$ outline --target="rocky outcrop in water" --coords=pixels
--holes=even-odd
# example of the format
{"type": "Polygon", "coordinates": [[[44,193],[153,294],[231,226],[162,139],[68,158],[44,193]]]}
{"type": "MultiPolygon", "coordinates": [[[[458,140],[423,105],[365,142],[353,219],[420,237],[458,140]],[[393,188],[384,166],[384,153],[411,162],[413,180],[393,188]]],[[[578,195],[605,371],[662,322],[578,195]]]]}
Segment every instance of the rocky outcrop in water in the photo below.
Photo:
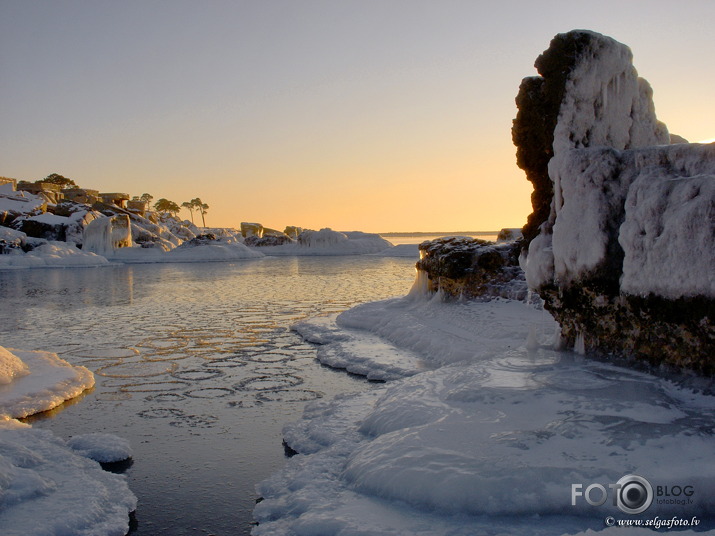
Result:
{"type": "Polygon", "coordinates": [[[518,258],[521,247],[519,242],[496,244],[483,240],[465,237],[447,237],[425,242],[419,245],[420,259],[416,266],[418,270],[425,273],[427,277],[427,292],[441,292],[448,297],[455,298],[475,299],[499,297],[518,299],[525,299],[528,291],[523,273],[518,263],[518,258]]]}
{"type": "Polygon", "coordinates": [[[680,136],[672,136],[656,116],[649,84],[637,75],[629,48],[611,38],[592,32],[579,30],[557,35],[535,64],[540,76],[523,79],[517,98],[519,111],[511,132],[517,148],[517,162],[534,186],[533,211],[523,229],[523,240],[496,245],[468,239],[444,239],[421,244],[418,278],[427,292],[441,292],[447,296],[473,298],[515,295],[516,288],[525,292],[523,267],[527,285],[543,298],[545,307],[561,325],[561,346],[594,355],[614,355],[652,364],[685,368],[709,375],[715,374],[715,145],[689,144],[680,136]]]}
{"type": "Polygon", "coordinates": [[[513,128],[519,163],[534,184],[537,202],[525,230],[528,246],[521,259],[529,286],[543,297],[545,305],[562,326],[562,345],[597,354],[616,354],[660,364],[684,367],[706,374],[715,373],[715,330],[712,317],[715,289],[715,145],[685,144],[671,145],[666,127],[656,119],[649,84],[637,76],[628,47],[594,32],[576,31],[557,36],[536,62],[543,79],[525,79],[519,94],[520,111],[513,128]],[[551,195],[546,218],[543,202],[551,195]],[[556,117],[552,137],[547,135],[556,117]]]}

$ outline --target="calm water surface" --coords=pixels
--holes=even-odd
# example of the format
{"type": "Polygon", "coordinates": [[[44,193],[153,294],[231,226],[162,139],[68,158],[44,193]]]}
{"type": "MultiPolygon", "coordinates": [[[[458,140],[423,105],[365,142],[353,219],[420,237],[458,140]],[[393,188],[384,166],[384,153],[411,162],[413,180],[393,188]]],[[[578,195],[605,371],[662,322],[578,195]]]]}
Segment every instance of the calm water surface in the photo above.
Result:
{"type": "Polygon", "coordinates": [[[406,294],[414,277],[414,259],[363,257],[270,258],[233,263],[143,265],[97,268],[0,271],[0,346],[53,351],[71,363],[84,365],[95,373],[97,384],[94,390],[53,411],[27,419],[36,427],[49,428],[61,437],[97,431],[117,434],[131,440],[135,458],[125,473],[139,502],[133,535],[173,535],[198,534],[229,535],[249,534],[255,495],[254,484],[270,475],[285,462],[280,430],[285,423],[299,418],[307,401],[372,388],[366,380],[321,366],[315,359],[315,349],[289,330],[290,324],[307,317],[341,311],[356,304],[406,294]]]}

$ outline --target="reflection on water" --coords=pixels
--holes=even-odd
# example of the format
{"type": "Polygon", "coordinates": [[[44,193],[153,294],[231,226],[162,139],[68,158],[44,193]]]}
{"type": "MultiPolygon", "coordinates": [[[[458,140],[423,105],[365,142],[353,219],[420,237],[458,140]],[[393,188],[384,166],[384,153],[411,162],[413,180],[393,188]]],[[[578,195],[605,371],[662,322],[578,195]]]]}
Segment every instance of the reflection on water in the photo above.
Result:
{"type": "Polygon", "coordinates": [[[216,534],[248,534],[255,494],[252,486],[279,468],[284,459],[280,430],[284,423],[299,418],[305,402],[325,396],[370,388],[369,382],[320,366],[315,360],[315,349],[287,328],[293,323],[309,316],[340,311],[358,303],[405,294],[413,279],[413,260],[370,257],[339,257],[331,258],[272,258],[236,263],[141,265],[78,269],[49,269],[0,272],[0,345],[56,352],[72,363],[85,365],[95,373],[97,386],[80,401],[30,419],[34,426],[50,428],[62,437],[94,431],[114,433],[131,440],[135,455],[126,472],[132,489],[139,496],[135,533],[151,535],[216,534]]]}

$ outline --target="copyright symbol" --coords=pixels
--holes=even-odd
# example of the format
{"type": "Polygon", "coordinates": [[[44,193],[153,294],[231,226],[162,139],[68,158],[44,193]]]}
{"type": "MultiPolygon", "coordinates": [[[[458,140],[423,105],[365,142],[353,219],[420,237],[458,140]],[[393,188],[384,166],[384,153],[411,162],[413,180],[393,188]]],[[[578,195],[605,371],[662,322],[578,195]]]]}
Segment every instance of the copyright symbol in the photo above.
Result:
{"type": "Polygon", "coordinates": [[[605,525],[610,527],[615,525],[616,521],[613,516],[610,516],[605,518],[605,525]]]}

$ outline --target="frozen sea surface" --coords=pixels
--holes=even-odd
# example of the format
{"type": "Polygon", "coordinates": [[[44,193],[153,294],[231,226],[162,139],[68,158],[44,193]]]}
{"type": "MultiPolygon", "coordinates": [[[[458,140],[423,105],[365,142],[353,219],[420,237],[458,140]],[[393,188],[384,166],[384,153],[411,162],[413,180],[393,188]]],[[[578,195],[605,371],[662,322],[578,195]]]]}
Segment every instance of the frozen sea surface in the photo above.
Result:
{"type": "MultiPolygon", "coordinates": [[[[695,530],[712,532],[715,526],[715,398],[663,378],[552,348],[557,326],[547,312],[513,301],[445,303],[439,297],[412,296],[361,305],[335,317],[303,321],[295,329],[321,346],[317,356],[340,367],[358,366],[365,373],[393,379],[380,388],[311,403],[300,421],[284,427],[285,442],[298,453],[282,469],[257,487],[264,500],[256,506],[254,536],[335,535],[542,535],[610,533],[646,534],[645,529],[605,528],[611,520],[699,519],[695,530]],[[643,476],[653,485],[652,506],[638,515],[622,511],[609,500],[601,506],[593,506],[572,492],[575,483],[582,491],[595,482],[607,489],[628,474],[643,476]],[[380,351],[371,351],[379,341],[380,351]]],[[[597,490],[590,497],[597,502],[601,497],[597,490]]]]}
{"type": "Polygon", "coordinates": [[[72,364],[88,367],[96,377],[96,388],[54,410],[28,418],[34,429],[45,429],[89,452],[102,436],[74,437],[90,433],[111,433],[129,440],[134,460],[114,469],[126,473],[131,491],[139,498],[132,534],[157,536],[195,534],[236,535],[249,534],[256,497],[254,485],[279,470],[286,460],[280,431],[286,423],[299,419],[308,400],[329,399],[340,393],[369,392],[376,384],[320,365],[315,358],[317,349],[288,328],[295,323],[314,316],[339,312],[360,303],[404,294],[412,283],[414,260],[371,257],[269,258],[228,263],[143,265],[0,272],[0,346],[55,352],[72,364]]]}

